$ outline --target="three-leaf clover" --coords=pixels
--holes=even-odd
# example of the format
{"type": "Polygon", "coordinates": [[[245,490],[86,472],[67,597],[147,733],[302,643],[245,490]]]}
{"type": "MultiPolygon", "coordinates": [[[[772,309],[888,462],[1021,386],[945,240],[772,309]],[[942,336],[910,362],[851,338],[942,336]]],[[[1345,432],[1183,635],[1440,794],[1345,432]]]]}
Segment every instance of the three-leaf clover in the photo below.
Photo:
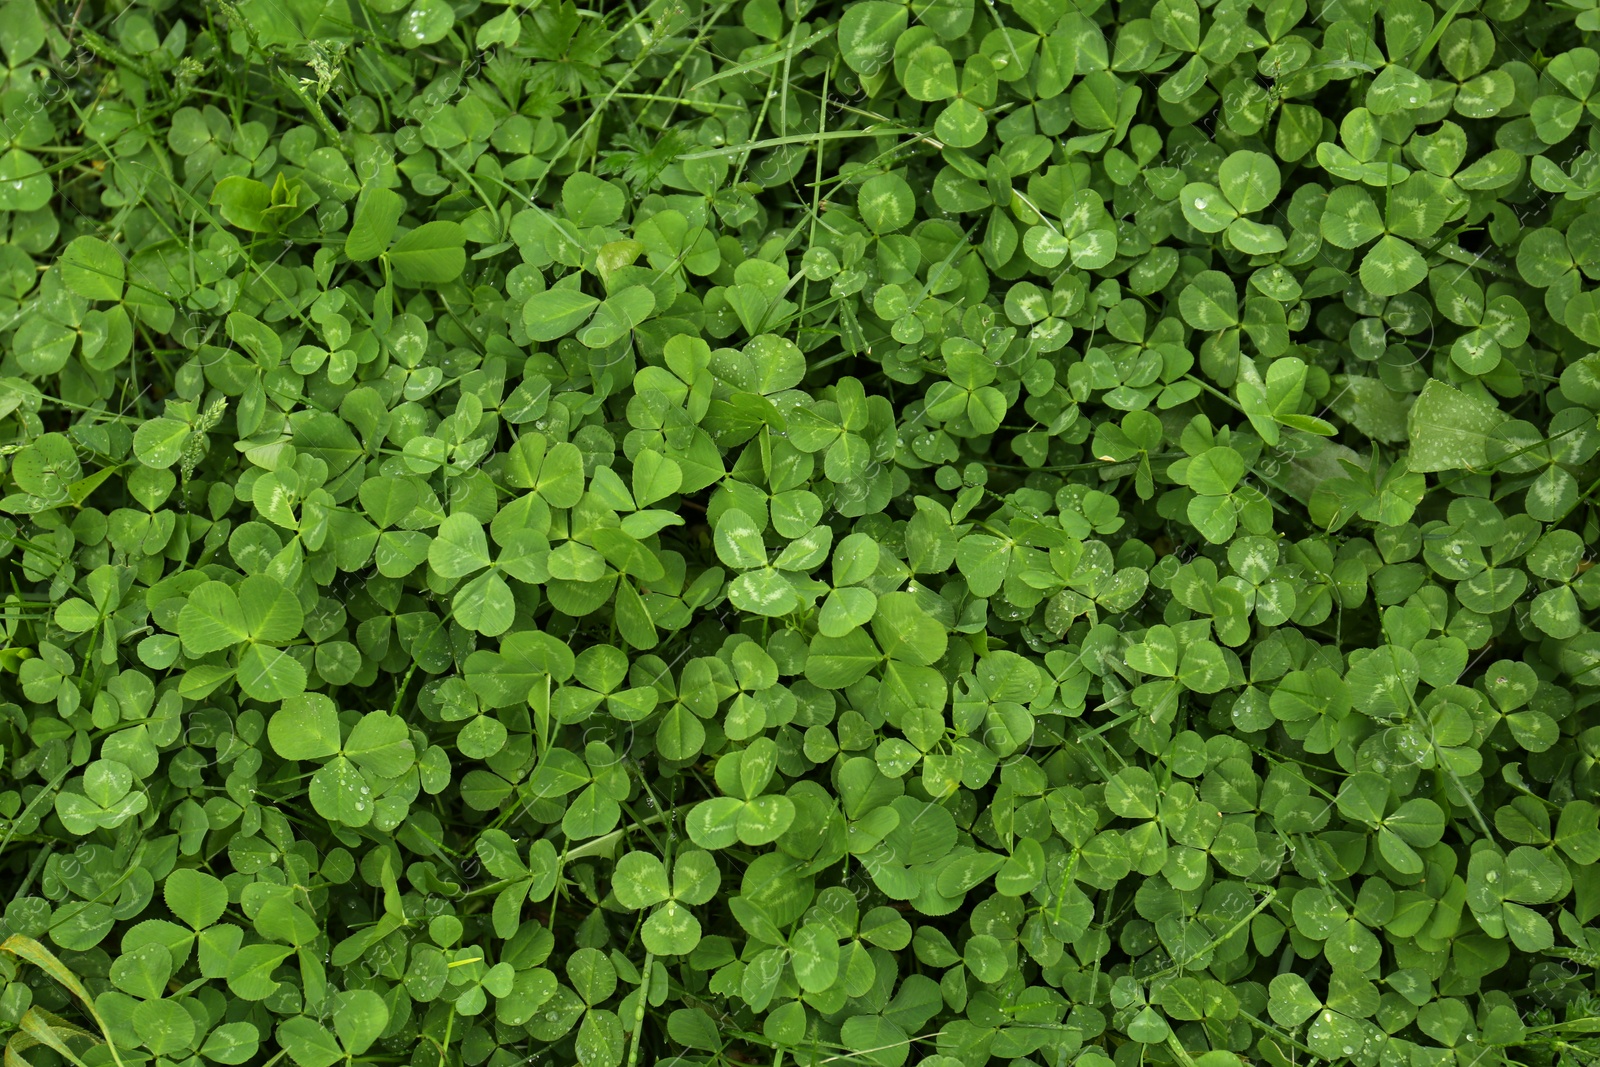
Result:
{"type": "Polygon", "coordinates": [[[274,752],[282,759],[300,761],[325,761],[312,775],[309,790],[310,803],[322,817],[349,827],[363,827],[376,820],[396,825],[410,803],[398,787],[401,776],[414,769],[417,756],[405,721],[386,712],[373,711],[360,716],[347,730],[333,701],[321,693],[307,693],[286,700],[267,723],[267,736],[274,752]]]}
{"type": "Polygon", "coordinates": [[[714,858],[709,852],[689,850],[680,852],[673,860],[670,883],[666,867],[658,857],[645,852],[629,852],[619,859],[612,876],[612,890],[618,902],[630,910],[653,908],[640,931],[646,948],[657,955],[686,955],[701,941],[702,927],[689,908],[708,903],[716,894],[721,877],[714,858]]]}
{"type": "Polygon", "coordinates": [[[1217,175],[1220,186],[1195,181],[1184,186],[1179,195],[1180,206],[1185,217],[1192,226],[1204,233],[1222,233],[1233,248],[1250,255],[1262,255],[1284,251],[1287,242],[1280,228],[1275,225],[1252,220],[1246,216],[1264,211],[1276,201],[1281,189],[1281,175],[1276,161],[1265,153],[1247,150],[1232,152],[1220,165],[1217,175]]]}
{"type": "Polygon", "coordinates": [[[690,811],[687,826],[691,839],[704,849],[715,850],[727,848],[738,842],[748,845],[768,844],[782,836],[795,821],[796,809],[793,799],[781,794],[763,794],[776,770],[777,748],[771,738],[762,736],[743,749],[727,753],[718,760],[715,771],[717,783],[725,795],[700,802],[690,811]]]}
{"type": "Polygon", "coordinates": [[[258,700],[280,701],[304,692],[307,679],[306,667],[284,647],[301,635],[305,613],[295,593],[278,580],[264,573],[244,577],[236,586],[220,581],[208,581],[192,589],[175,624],[185,655],[198,658],[221,651],[236,650],[231,668],[199,669],[212,685],[233,674],[244,692],[258,700]]]}

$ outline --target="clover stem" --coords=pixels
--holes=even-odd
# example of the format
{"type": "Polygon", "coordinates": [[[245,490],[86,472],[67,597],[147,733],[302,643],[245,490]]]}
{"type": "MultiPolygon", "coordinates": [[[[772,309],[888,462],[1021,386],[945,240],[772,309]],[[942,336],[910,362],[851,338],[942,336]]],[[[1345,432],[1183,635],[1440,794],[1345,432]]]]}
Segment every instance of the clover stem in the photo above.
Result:
{"type": "Polygon", "coordinates": [[[568,861],[601,854],[629,830],[658,824],[677,812],[675,807],[636,822],[589,841],[567,852],[564,859],[568,861]]]}
{"type": "Polygon", "coordinates": [[[1310,1047],[1299,1042],[1268,1023],[1241,1009],[1237,1015],[1263,1032],[1271,1035],[1285,1042],[1297,1050],[1314,1056],[1317,1055],[1310,1047]]]}
{"type": "Polygon", "coordinates": [[[50,840],[40,851],[39,855],[29,869],[19,887],[15,892],[13,899],[18,899],[27,895],[32,883],[54,850],[56,844],[55,840],[50,840]]]}
{"type": "Polygon", "coordinates": [[[1243,409],[1233,398],[1191,373],[1184,375],[1185,379],[1192,381],[1203,389],[1224,402],[1234,409],[1243,413],[1243,409]]]}
{"type": "Polygon", "coordinates": [[[1552,528],[1556,527],[1568,517],[1583,503],[1591,497],[1600,487],[1600,478],[1597,478],[1579,497],[1556,522],[1550,524],[1552,528]]]}
{"type": "MultiPolygon", "coordinates": [[[[1215,938],[1197,954],[1202,956],[1221,945],[1241,930],[1255,918],[1270,906],[1277,896],[1277,888],[1269,888],[1253,910],[1241,918],[1225,933],[1215,938]]],[[[1161,977],[1182,966],[1175,963],[1157,974],[1155,977],[1161,977]]]]}
{"type": "MultiPolygon", "coordinates": [[[[1443,757],[1438,759],[1438,766],[1444,770],[1464,800],[1475,821],[1486,840],[1493,841],[1495,836],[1469,792],[1454,770],[1443,757]]],[[[1429,741],[1437,751],[1438,745],[1436,732],[1432,718],[1424,716],[1429,728],[1429,741]]],[[[1414,698],[1410,701],[1413,712],[1422,715],[1421,709],[1417,708],[1414,698]]]]}
{"type": "Polygon", "coordinates": [[[1178,1041],[1175,1035],[1171,1033],[1170,1028],[1166,1040],[1166,1044],[1182,1067],[1194,1067],[1194,1061],[1178,1041]]]}
{"type": "Polygon", "coordinates": [[[408,687],[417,665],[415,661],[413,661],[397,688],[390,714],[398,717],[401,702],[408,687]]]}
{"type": "Polygon", "coordinates": [[[654,961],[653,953],[647,949],[645,956],[639,990],[639,1000],[635,1013],[634,1024],[630,1038],[630,1048],[627,1067],[636,1067],[643,1023],[654,961]]]}
{"type": "Polygon", "coordinates": [[[440,1045],[440,1067],[444,1067],[446,1061],[448,1048],[452,1035],[455,1012],[453,1004],[447,1020],[447,1026],[444,1040],[440,1045]]]}
{"type": "MultiPolygon", "coordinates": [[[[0,840],[0,851],[4,850],[15,834],[18,826],[25,822],[36,804],[40,803],[44,798],[53,796],[72,769],[69,765],[56,774],[49,783],[32,798],[19,816],[11,820],[5,837],[0,840]]],[[[13,899],[23,896],[35,872],[30,870],[29,876],[24,879],[23,888],[16,893],[13,899]]],[[[45,854],[35,861],[36,868],[47,858],[50,850],[46,849],[45,854]]]]}

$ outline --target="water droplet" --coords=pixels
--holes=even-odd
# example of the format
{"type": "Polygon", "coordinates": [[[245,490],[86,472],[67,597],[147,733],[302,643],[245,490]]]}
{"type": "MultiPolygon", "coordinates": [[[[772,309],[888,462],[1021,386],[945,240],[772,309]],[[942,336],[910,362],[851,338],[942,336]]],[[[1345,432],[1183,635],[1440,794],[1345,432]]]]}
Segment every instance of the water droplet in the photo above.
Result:
{"type": "Polygon", "coordinates": [[[1205,210],[1208,205],[1208,199],[1203,197],[1196,197],[1193,202],[1194,208],[1197,210],[1205,210]]]}
{"type": "Polygon", "coordinates": [[[1343,1054],[1348,1056],[1353,1054],[1355,1050],[1353,1046],[1345,1045],[1342,1049],[1343,1054]]]}

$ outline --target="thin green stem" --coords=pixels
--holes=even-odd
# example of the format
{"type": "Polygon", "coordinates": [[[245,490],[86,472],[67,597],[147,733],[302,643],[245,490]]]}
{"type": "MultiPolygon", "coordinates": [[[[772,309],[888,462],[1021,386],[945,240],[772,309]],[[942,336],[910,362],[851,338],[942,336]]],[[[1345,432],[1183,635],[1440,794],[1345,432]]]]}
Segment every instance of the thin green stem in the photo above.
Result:
{"type": "Polygon", "coordinates": [[[628,1067],[637,1067],[637,1061],[643,1024],[654,962],[653,953],[647,949],[644,961],[639,991],[639,1000],[636,1008],[634,1022],[629,1042],[630,1048],[628,1059],[628,1067]]]}

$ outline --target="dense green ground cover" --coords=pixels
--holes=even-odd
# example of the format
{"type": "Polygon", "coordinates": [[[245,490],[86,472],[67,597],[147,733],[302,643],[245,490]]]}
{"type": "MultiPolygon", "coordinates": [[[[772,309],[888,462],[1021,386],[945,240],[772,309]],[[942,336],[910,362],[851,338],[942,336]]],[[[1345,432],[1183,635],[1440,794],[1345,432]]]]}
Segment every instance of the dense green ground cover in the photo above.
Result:
{"type": "Polygon", "coordinates": [[[0,1041],[14,1064],[806,1065],[1080,1067],[1587,1067],[1600,1061],[1600,641],[1592,547],[1600,538],[1600,68],[1594,0],[863,0],[645,0],[500,4],[442,0],[7,0],[0,8],[0,627],[0,1041]]]}

